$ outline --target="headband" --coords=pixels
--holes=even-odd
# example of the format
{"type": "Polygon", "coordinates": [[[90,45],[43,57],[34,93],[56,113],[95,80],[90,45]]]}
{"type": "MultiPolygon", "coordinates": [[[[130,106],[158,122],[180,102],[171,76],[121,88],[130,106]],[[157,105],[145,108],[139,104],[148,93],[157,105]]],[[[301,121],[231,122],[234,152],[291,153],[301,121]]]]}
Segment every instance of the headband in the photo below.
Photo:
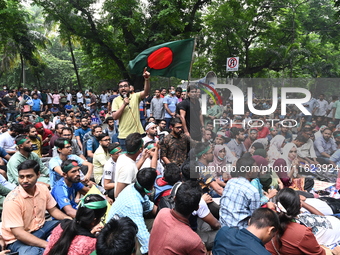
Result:
{"type": "Polygon", "coordinates": [[[210,150],[210,145],[208,145],[203,151],[195,155],[198,157],[200,157],[207,152],[208,152],[209,148],[210,150]]]}
{"type": "Polygon", "coordinates": [[[73,168],[79,166],[77,162],[71,162],[71,163],[63,167],[62,170],[65,174],[66,173],[72,169],[73,168]]]}
{"type": "Polygon", "coordinates": [[[119,147],[115,147],[112,151],[111,149],[111,153],[110,151],[109,154],[115,154],[117,152],[122,150],[120,146],[117,146],[119,147]]]}
{"type": "Polygon", "coordinates": [[[153,144],[149,144],[146,148],[149,150],[157,146],[156,143],[151,143],[153,144]]]}
{"type": "Polygon", "coordinates": [[[30,139],[27,137],[25,137],[23,138],[15,144],[20,145],[22,144],[28,140],[30,139]]]}
{"type": "Polygon", "coordinates": [[[140,150],[141,147],[142,149],[144,142],[141,138],[141,144],[140,145],[135,151],[131,152],[127,151],[127,155],[128,154],[132,155],[136,153],[140,150]]]}
{"type": "Polygon", "coordinates": [[[157,126],[155,123],[151,122],[145,127],[145,130],[147,130],[151,127],[153,126],[157,126]]]}
{"type": "Polygon", "coordinates": [[[100,201],[96,201],[85,203],[85,200],[88,195],[84,196],[84,197],[80,199],[80,205],[81,207],[85,207],[89,209],[102,209],[106,207],[107,207],[107,201],[105,199],[100,201]]]}

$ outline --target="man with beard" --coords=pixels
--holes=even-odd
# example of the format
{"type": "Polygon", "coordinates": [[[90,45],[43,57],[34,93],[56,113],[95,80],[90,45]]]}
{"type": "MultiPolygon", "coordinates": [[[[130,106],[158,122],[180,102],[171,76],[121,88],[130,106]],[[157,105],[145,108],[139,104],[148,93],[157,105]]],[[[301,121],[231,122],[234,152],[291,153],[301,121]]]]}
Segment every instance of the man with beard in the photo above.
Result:
{"type": "Polygon", "coordinates": [[[171,133],[164,137],[164,139],[160,142],[161,154],[161,158],[165,164],[174,163],[180,167],[187,158],[188,153],[190,149],[190,144],[194,147],[196,143],[191,139],[187,135],[183,134],[183,127],[181,119],[175,118],[170,122],[173,127],[171,133]]]}
{"type": "Polygon", "coordinates": [[[64,161],[61,166],[63,178],[59,180],[53,188],[51,192],[52,195],[56,201],[59,208],[61,210],[70,217],[75,218],[76,213],[78,204],[75,200],[77,193],[78,192],[84,195],[89,191],[89,187],[84,186],[80,181],[80,167],[76,160],[72,160],[68,159],[69,160],[64,161]]]}
{"type": "Polygon", "coordinates": [[[196,141],[201,141],[202,138],[201,129],[204,125],[203,121],[203,117],[201,111],[201,107],[198,99],[197,92],[198,91],[197,86],[193,85],[188,85],[188,98],[177,104],[177,112],[180,116],[183,126],[184,134],[190,137],[196,141]]]}
{"type": "Polygon", "coordinates": [[[118,136],[119,142],[123,150],[126,150],[125,141],[126,138],[129,134],[137,132],[141,134],[145,132],[144,131],[140,120],[139,105],[142,100],[149,94],[150,90],[150,73],[146,71],[146,67],[143,72],[144,82],[144,90],[140,92],[131,94],[130,89],[129,82],[126,80],[122,80],[118,82],[119,93],[120,95],[113,100],[112,105],[113,118],[116,120],[119,119],[119,134],[118,136]]]}
{"type": "Polygon", "coordinates": [[[158,141],[157,134],[157,125],[155,123],[151,122],[145,127],[146,135],[143,139],[144,144],[145,144],[151,141],[156,142],[158,141]]]}
{"type": "Polygon", "coordinates": [[[19,124],[15,124],[11,126],[9,130],[1,135],[0,136],[0,147],[2,147],[8,154],[13,155],[16,151],[15,138],[22,130],[22,126],[19,124]]]}
{"type": "Polygon", "coordinates": [[[72,117],[68,116],[67,118],[66,116],[66,123],[65,127],[68,127],[72,129],[74,133],[74,128],[73,121],[72,117]]]}
{"type": "Polygon", "coordinates": [[[105,121],[106,122],[108,126],[103,130],[103,133],[107,134],[110,138],[112,143],[113,142],[118,142],[118,137],[117,139],[118,134],[116,129],[115,126],[114,119],[111,117],[107,117],[105,121]]]}
{"type": "Polygon", "coordinates": [[[227,144],[228,147],[231,151],[234,156],[238,158],[242,158],[241,157],[246,151],[246,149],[243,143],[244,139],[245,141],[244,130],[242,129],[236,128],[232,128],[233,139],[227,144]]]}
{"type": "Polygon", "coordinates": [[[83,145],[86,150],[84,154],[87,159],[89,162],[93,162],[93,159],[94,153],[97,149],[99,146],[99,141],[98,139],[99,137],[102,133],[102,128],[99,126],[94,126],[91,131],[88,138],[84,139],[84,143],[83,145]]]}
{"type": "Polygon", "coordinates": [[[333,153],[337,150],[337,147],[335,142],[333,138],[331,138],[332,134],[331,130],[329,128],[325,128],[322,133],[322,136],[317,138],[314,143],[315,152],[317,157],[317,161],[321,164],[327,164],[329,163],[329,159],[333,153]]]}
{"type": "Polygon", "coordinates": [[[2,99],[2,102],[6,107],[7,108],[5,112],[6,112],[6,121],[9,122],[10,120],[14,120],[14,115],[15,117],[18,112],[18,110],[19,110],[17,105],[19,102],[18,98],[15,95],[13,90],[10,90],[7,96],[2,99]]]}
{"type": "Polygon", "coordinates": [[[55,134],[51,137],[50,141],[50,145],[49,156],[52,157],[54,148],[54,144],[55,140],[59,138],[60,137],[61,137],[62,130],[64,127],[64,125],[60,123],[59,123],[55,125],[55,134]]]}
{"type": "Polygon", "coordinates": [[[29,139],[31,140],[33,151],[35,153],[41,158],[42,156],[41,152],[42,142],[42,138],[37,132],[36,128],[32,125],[31,125],[27,127],[29,139]]]}
{"type": "Polygon", "coordinates": [[[45,129],[48,129],[54,131],[54,127],[52,122],[50,120],[50,115],[43,115],[43,120],[42,124],[45,129]]]}
{"type": "Polygon", "coordinates": [[[40,176],[38,179],[39,182],[46,184],[46,186],[49,186],[49,173],[47,168],[42,162],[38,155],[31,150],[33,150],[31,141],[28,136],[20,135],[15,138],[15,142],[18,148],[18,150],[10,159],[7,164],[7,169],[8,181],[17,185],[19,185],[18,180],[18,172],[17,167],[23,162],[27,160],[34,160],[39,164],[40,168],[40,176]]]}
{"type": "Polygon", "coordinates": [[[20,124],[24,127],[22,128],[25,128],[30,125],[33,125],[31,124],[33,123],[29,122],[29,116],[28,115],[24,115],[21,122],[18,123],[20,124]]]}
{"type": "MultiPolygon", "coordinates": [[[[69,139],[71,142],[72,149],[72,153],[70,154],[74,154],[78,156],[84,160],[86,160],[86,159],[83,154],[83,153],[79,148],[76,141],[73,138],[72,140],[73,134],[73,133],[72,129],[68,127],[65,127],[62,129],[61,138],[69,139]]],[[[54,151],[53,149],[53,157],[58,156],[57,148],[56,147],[54,151]]]]}
{"type": "Polygon", "coordinates": [[[108,149],[108,147],[110,143],[110,138],[108,135],[104,134],[100,134],[97,138],[99,142],[99,146],[96,150],[93,156],[94,174],[95,181],[98,185],[100,183],[103,173],[103,168],[106,162],[110,159],[110,155],[108,149]]]}
{"type": "Polygon", "coordinates": [[[85,151],[83,149],[83,139],[84,135],[90,131],[92,130],[88,127],[88,121],[85,117],[81,119],[81,128],[78,128],[75,132],[75,137],[77,141],[77,143],[81,151],[85,151]]]}
{"type": "Polygon", "coordinates": [[[37,123],[36,122],[35,127],[39,135],[40,134],[41,136],[43,141],[42,142],[42,156],[44,157],[49,155],[50,145],[50,140],[53,135],[53,132],[49,129],[44,128],[42,123],[37,123]]]}
{"type": "Polygon", "coordinates": [[[245,147],[247,151],[248,151],[250,147],[254,142],[256,139],[257,141],[258,133],[257,129],[253,128],[249,130],[249,136],[245,139],[244,144],[245,147]]]}

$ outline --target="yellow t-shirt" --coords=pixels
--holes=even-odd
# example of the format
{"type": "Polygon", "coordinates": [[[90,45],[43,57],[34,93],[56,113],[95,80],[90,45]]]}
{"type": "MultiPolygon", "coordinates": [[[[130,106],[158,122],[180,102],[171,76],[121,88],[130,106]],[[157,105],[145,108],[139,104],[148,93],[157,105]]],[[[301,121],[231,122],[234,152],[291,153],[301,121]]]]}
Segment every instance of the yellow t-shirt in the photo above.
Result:
{"type": "Polygon", "coordinates": [[[42,156],[41,151],[42,143],[42,139],[41,135],[38,134],[39,140],[38,138],[34,139],[30,139],[32,144],[35,144],[37,146],[37,150],[33,150],[33,152],[34,152],[41,158],[42,156]]]}
{"type": "MultiPolygon", "coordinates": [[[[129,106],[126,106],[120,118],[119,119],[119,134],[118,138],[123,139],[125,139],[129,134],[137,132],[141,134],[145,133],[140,120],[139,105],[139,104],[141,100],[140,96],[140,92],[132,94],[131,93],[129,98],[130,100],[129,106]]],[[[123,103],[123,99],[121,96],[118,96],[113,100],[112,105],[112,111],[115,112],[121,107],[123,103]]]]}

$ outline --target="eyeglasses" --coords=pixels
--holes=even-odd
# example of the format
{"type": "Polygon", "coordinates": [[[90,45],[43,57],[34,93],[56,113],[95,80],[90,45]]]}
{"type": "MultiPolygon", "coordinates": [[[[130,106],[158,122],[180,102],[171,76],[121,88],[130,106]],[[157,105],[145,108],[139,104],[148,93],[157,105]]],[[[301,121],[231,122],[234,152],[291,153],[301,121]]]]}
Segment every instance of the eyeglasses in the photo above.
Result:
{"type": "Polygon", "coordinates": [[[72,148],[72,146],[66,146],[63,148],[67,149],[72,148]]]}
{"type": "Polygon", "coordinates": [[[129,85],[127,84],[123,84],[125,85],[119,85],[119,88],[129,87],[129,85]]]}

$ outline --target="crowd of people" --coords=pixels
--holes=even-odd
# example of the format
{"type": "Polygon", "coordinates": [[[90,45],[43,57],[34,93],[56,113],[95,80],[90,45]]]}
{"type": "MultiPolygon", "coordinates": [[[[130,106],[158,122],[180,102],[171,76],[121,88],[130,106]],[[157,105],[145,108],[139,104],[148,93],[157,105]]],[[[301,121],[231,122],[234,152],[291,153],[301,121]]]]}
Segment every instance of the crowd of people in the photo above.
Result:
{"type": "MultiPolygon", "coordinates": [[[[79,92],[18,89],[9,91],[6,85],[0,93],[1,104],[0,165],[0,197],[2,219],[0,244],[4,254],[9,251],[27,254],[65,255],[82,254],[194,254],[340,254],[340,221],[336,215],[340,213],[338,168],[340,164],[340,102],[335,95],[329,103],[322,94],[318,99],[313,97],[303,105],[312,114],[304,116],[295,105],[287,105],[286,114],[282,115],[280,106],[268,116],[256,116],[245,106],[245,115],[233,115],[232,97],[224,96],[222,105],[216,104],[215,99],[208,97],[206,112],[201,109],[203,97],[199,85],[189,85],[185,90],[180,87],[161,88],[150,92],[150,73],[144,70],[144,90],[138,91],[126,80],[119,81],[117,89],[104,91],[98,96],[91,90],[79,92]],[[316,190],[314,184],[316,179],[329,182],[333,193],[316,190]],[[90,193],[95,186],[100,194],[90,193]]],[[[271,109],[271,101],[253,97],[253,107],[259,110],[271,109]]]]}

